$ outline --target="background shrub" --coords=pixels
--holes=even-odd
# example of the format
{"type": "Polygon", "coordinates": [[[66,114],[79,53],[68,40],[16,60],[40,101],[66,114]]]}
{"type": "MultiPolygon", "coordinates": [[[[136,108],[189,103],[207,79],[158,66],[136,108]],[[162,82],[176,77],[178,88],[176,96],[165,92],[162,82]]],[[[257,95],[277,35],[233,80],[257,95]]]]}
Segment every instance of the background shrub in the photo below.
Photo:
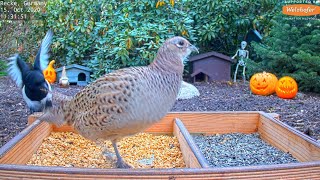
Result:
{"type": "Polygon", "coordinates": [[[279,77],[287,75],[294,77],[298,82],[300,90],[307,91],[320,92],[320,30],[316,27],[320,27],[320,21],[315,20],[306,22],[305,20],[287,20],[281,15],[279,15],[274,22],[274,25],[271,30],[270,34],[263,42],[263,44],[254,44],[255,53],[257,57],[256,62],[259,66],[267,71],[275,73],[279,77]]]}
{"type": "Polygon", "coordinates": [[[150,0],[98,0],[49,0],[45,13],[37,15],[38,21],[10,22],[0,20],[1,44],[4,48],[0,48],[0,59],[4,59],[17,52],[23,55],[28,62],[33,62],[41,40],[49,28],[53,29],[55,34],[52,46],[52,59],[56,60],[58,66],[71,64],[75,63],[90,67],[94,71],[93,80],[103,74],[123,67],[145,65],[149,64],[155,56],[158,48],[165,39],[175,35],[184,36],[199,48],[201,52],[216,51],[230,56],[234,54],[249,30],[256,29],[264,35],[264,41],[260,44],[247,45],[250,55],[247,71],[248,79],[255,72],[268,71],[279,75],[292,75],[298,82],[301,90],[319,92],[319,27],[319,21],[287,21],[282,17],[273,18],[281,9],[282,5],[275,0],[263,0],[259,1],[249,0],[239,1],[211,0],[207,1],[187,0],[175,1],[174,5],[172,0],[165,0],[163,5],[157,7],[158,1],[150,0]]]}
{"type": "Polygon", "coordinates": [[[261,32],[262,34],[267,35],[270,30],[271,24],[272,26],[271,20],[276,11],[275,8],[278,2],[277,0],[263,0],[259,1],[251,0],[234,1],[218,0],[203,1],[191,0],[186,2],[188,3],[186,7],[194,20],[194,24],[193,26],[201,48],[200,50],[204,52],[212,51],[217,51],[229,55],[234,54],[239,46],[240,42],[244,40],[247,33],[250,29],[255,29],[261,32]]]}
{"type": "Polygon", "coordinates": [[[89,0],[66,1],[58,0],[50,0],[47,7],[47,12],[43,18],[46,19],[46,26],[53,29],[57,38],[53,46],[54,58],[61,64],[65,65],[75,63],[86,65],[93,69],[95,78],[109,71],[129,66],[145,65],[150,63],[153,59],[160,44],[169,37],[176,35],[184,36],[201,48],[200,51],[203,52],[214,50],[229,55],[235,52],[239,44],[250,29],[257,28],[264,32],[268,32],[276,0],[267,0],[256,2],[252,0],[248,0],[239,2],[233,1],[212,0],[208,2],[191,0],[176,1],[174,5],[169,0],[162,6],[156,6],[157,1],[149,0],[129,1],[103,0],[99,1],[89,0]]]}
{"type": "Polygon", "coordinates": [[[62,65],[66,65],[74,63],[85,65],[93,69],[93,77],[96,78],[107,72],[124,67],[132,66],[145,65],[149,64],[154,58],[159,47],[162,42],[169,37],[176,35],[182,35],[187,36],[190,41],[195,40],[194,32],[191,26],[193,22],[184,11],[181,10],[182,3],[176,2],[174,6],[168,2],[164,5],[156,8],[156,2],[152,0],[128,1],[106,0],[97,1],[95,0],[81,0],[73,1],[49,0],[47,7],[47,13],[41,16],[45,17],[47,27],[53,29],[56,37],[53,44],[52,49],[55,59],[62,65]]]}

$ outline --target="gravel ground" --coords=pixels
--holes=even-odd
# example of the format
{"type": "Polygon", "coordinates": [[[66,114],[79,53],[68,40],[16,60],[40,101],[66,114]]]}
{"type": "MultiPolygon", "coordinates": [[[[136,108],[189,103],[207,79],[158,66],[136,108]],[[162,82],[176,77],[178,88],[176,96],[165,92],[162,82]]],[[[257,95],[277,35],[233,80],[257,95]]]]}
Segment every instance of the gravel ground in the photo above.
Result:
{"type": "Polygon", "coordinates": [[[239,166],[262,165],[281,164],[299,162],[289,154],[282,151],[268,144],[259,138],[259,133],[248,134],[236,133],[231,134],[225,134],[212,136],[194,135],[193,137],[195,142],[200,149],[203,154],[211,167],[234,167],[239,166]]]}
{"type": "MultiPolygon", "coordinates": [[[[171,111],[256,111],[256,110],[276,113],[280,114],[280,120],[320,141],[320,94],[306,94],[300,93],[298,97],[292,100],[287,100],[281,99],[274,95],[268,96],[258,96],[251,94],[247,84],[240,83],[238,84],[219,83],[216,82],[212,83],[197,83],[193,84],[199,89],[200,96],[191,99],[183,100],[177,100],[171,111]]],[[[22,98],[21,92],[8,77],[0,77],[0,147],[4,145],[8,141],[26,127],[29,112],[25,103],[22,98]]],[[[53,87],[53,91],[66,95],[72,96],[82,89],[82,87],[76,86],[70,86],[70,88],[61,88],[55,84],[53,87]]]]}
{"type": "Polygon", "coordinates": [[[0,77],[0,141],[0,147],[2,146],[16,135],[26,127],[27,121],[28,112],[26,104],[23,100],[21,91],[6,77],[0,77]]]}

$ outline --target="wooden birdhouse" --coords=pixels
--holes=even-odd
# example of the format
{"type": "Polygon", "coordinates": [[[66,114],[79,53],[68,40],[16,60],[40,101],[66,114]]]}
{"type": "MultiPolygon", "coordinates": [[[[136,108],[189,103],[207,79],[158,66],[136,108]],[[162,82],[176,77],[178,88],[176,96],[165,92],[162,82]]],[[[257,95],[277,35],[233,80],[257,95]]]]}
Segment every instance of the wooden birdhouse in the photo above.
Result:
{"type": "MultiPolygon", "coordinates": [[[[72,64],[72,65],[65,66],[65,68],[70,85],[74,85],[85,86],[90,82],[90,73],[92,72],[90,68],[76,64],[72,64]]],[[[59,80],[62,76],[63,67],[61,67],[56,69],[57,75],[59,80]]]]}
{"type": "Polygon", "coordinates": [[[217,81],[230,81],[231,75],[231,65],[233,61],[230,57],[223,54],[212,51],[212,52],[205,53],[194,56],[191,57],[189,61],[192,63],[192,72],[191,77],[193,78],[193,82],[197,82],[202,81],[206,82],[217,81]]]}

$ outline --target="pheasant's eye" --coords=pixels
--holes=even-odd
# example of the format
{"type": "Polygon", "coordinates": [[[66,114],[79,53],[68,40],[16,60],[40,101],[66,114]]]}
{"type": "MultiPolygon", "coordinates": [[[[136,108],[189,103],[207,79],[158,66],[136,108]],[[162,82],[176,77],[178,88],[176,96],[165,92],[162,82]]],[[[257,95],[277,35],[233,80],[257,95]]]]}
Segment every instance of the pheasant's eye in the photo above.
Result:
{"type": "Polygon", "coordinates": [[[179,41],[177,45],[179,48],[182,48],[184,44],[184,42],[183,41],[179,41]]]}

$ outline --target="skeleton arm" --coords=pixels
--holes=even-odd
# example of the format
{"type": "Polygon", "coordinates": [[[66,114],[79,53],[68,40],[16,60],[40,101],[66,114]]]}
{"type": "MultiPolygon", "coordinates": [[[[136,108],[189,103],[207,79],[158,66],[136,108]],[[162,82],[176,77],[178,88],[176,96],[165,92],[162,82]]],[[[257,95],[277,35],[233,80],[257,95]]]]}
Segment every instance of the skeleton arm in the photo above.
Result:
{"type": "Polygon", "coordinates": [[[231,57],[231,59],[235,59],[235,58],[237,55],[239,51],[239,49],[238,49],[233,57],[231,57]]]}

